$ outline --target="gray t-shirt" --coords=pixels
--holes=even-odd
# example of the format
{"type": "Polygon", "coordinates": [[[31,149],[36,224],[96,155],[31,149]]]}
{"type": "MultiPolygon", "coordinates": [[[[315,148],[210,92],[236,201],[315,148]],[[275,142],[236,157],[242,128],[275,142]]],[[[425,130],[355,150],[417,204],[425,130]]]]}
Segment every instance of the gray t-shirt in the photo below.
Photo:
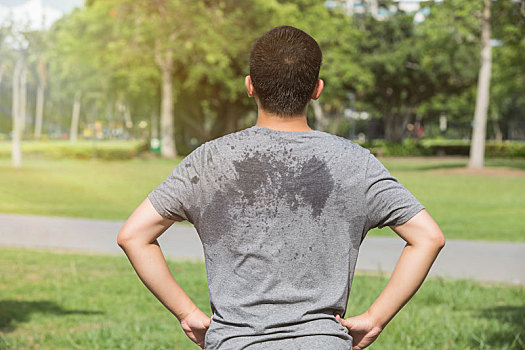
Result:
{"type": "Polygon", "coordinates": [[[155,208],[164,217],[178,221],[186,220],[194,224],[203,245],[210,299],[213,318],[205,340],[205,350],[273,349],[318,349],[345,350],[352,349],[352,337],[333,315],[345,315],[349,295],[360,244],[370,228],[404,224],[424,207],[368,150],[344,138],[321,131],[279,131],[260,126],[252,127],[206,142],[194,150],[180,162],[163,182],[147,196],[155,208]]]}

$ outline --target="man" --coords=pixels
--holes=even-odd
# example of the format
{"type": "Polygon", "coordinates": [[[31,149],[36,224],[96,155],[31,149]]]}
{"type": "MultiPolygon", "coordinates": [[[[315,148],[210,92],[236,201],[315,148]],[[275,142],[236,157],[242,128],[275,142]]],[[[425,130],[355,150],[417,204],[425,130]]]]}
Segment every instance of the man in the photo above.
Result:
{"type": "Polygon", "coordinates": [[[363,349],[374,341],[387,324],[419,288],[444,243],[442,232],[420,202],[366,149],[346,139],[309,128],[305,114],[310,99],[317,99],[323,90],[323,81],[318,79],[322,56],[319,46],[307,33],[289,26],[281,26],[268,31],[255,42],[250,55],[250,75],[245,78],[247,93],[259,104],[257,125],[204,143],[181,161],[163,183],[154,189],[132,214],[119,233],[118,241],[145,285],[178,319],[189,338],[204,349],[363,349]],[[389,226],[407,243],[388,284],[377,299],[364,314],[344,319],[360,243],[371,228],[389,226]],[[188,220],[196,227],[204,249],[212,317],[199,310],[171,275],[156,239],[174,222],[188,220]]]}

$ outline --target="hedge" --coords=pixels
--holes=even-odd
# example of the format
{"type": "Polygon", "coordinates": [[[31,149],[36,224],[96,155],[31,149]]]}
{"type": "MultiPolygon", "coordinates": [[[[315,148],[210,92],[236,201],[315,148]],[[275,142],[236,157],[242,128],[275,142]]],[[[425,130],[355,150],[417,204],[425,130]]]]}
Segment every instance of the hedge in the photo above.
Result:
{"type": "MultiPolygon", "coordinates": [[[[459,140],[425,139],[420,141],[412,139],[406,139],[399,143],[393,143],[377,140],[371,142],[361,143],[362,146],[370,149],[375,155],[386,156],[437,156],[454,155],[469,156],[470,148],[470,141],[459,140]]],[[[485,157],[492,158],[521,158],[525,157],[525,141],[504,141],[500,142],[492,141],[487,141],[485,147],[485,157]]]]}
{"type": "MultiPolygon", "coordinates": [[[[22,141],[22,151],[24,155],[34,155],[57,159],[61,158],[90,159],[95,158],[107,160],[117,160],[130,159],[144,152],[149,152],[149,141],[98,141],[80,140],[76,143],[72,143],[66,140],[58,141],[22,141]]],[[[375,140],[371,142],[360,143],[360,145],[369,149],[377,156],[422,156],[455,155],[469,156],[470,142],[462,140],[430,139],[424,139],[420,141],[413,139],[406,139],[399,143],[392,143],[381,140],[375,140]]],[[[485,157],[502,158],[525,158],[525,141],[505,141],[501,142],[487,141],[485,149],[485,157]]],[[[11,142],[3,140],[0,144],[0,158],[11,158],[11,142]]]]}
{"type": "MultiPolygon", "coordinates": [[[[121,160],[133,158],[141,153],[149,150],[149,143],[146,141],[96,141],[80,140],[75,143],[65,141],[22,141],[22,152],[24,155],[39,156],[46,158],[58,159],[63,158],[86,159],[121,160]]],[[[0,158],[7,158],[11,157],[11,142],[0,142],[0,158]]]]}

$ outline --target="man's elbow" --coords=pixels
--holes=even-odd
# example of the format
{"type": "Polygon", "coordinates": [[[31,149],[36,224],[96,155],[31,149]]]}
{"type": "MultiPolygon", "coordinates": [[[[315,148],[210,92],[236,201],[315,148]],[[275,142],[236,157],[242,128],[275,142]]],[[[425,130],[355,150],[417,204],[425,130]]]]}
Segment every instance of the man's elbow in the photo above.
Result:
{"type": "Polygon", "coordinates": [[[135,242],[135,238],[132,232],[128,230],[122,229],[121,229],[117,236],[117,244],[123,249],[130,246],[131,245],[135,242]]]}
{"type": "Polygon", "coordinates": [[[441,250],[445,245],[446,241],[445,237],[443,233],[440,229],[436,229],[438,230],[433,230],[427,237],[428,244],[432,245],[434,247],[439,250],[441,250]]]}

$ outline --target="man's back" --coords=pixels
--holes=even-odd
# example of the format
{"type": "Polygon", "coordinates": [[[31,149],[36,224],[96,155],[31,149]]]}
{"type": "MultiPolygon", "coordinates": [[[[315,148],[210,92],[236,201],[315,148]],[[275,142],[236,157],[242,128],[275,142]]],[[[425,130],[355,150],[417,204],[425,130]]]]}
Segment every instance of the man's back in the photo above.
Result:
{"type": "Polygon", "coordinates": [[[213,320],[206,334],[205,346],[206,350],[223,349],[313,349],[352,349],[352,338],[334,315],[344,315],[360,243],[370,228],[402,224],[424,208],[367,150],[346,139],[321,131],[285,131],[254,126],[205,143],[188,155],[161,184],[148,195],[152,204],[164,217],[192,222],[198,231],[204,250],[213,320]]]}

